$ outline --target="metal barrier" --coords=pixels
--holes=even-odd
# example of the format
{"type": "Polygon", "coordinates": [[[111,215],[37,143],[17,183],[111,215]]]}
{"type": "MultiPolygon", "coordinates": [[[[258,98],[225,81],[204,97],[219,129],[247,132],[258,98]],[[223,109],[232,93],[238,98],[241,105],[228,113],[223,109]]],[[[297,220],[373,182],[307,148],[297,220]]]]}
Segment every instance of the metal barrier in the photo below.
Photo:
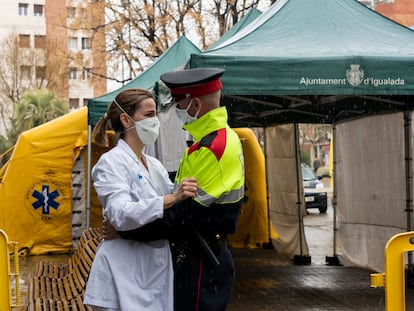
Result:
{"type": "Polygon", "coordinates": [[[0,311],[6,311],[11,310],[11,294],[9,274],[10,269],[9,252],[8,239],[6,233],[0,229],[0,279],[1,297],[5,297],[8,299],[0,299],[0,311]]]}
{"type": "Polygon", "coordinates": [[[12,307],[18,307],[21,305],[20,286],[19,278],[20,276],[19,265],[19,261],[18,242],[9,242],[7,235],[4,231],[0,229],[0,297],[3,297],[0,300],[0,311],[8,311],[12,309],[12,307]],[[10,266],[10,246],[12,246],[13,250],[12,252],[15,257],[14,260],[14,271],[15,272],[11,273],[10,266]],[[14,278],[15,289],[14,290],[15,302],[16,303],[12,304],[12,293],[10,285],[12,275],[14,278]]]}
{"type": "Polygon", "coordinates": [[[407,232],[393,236],[388,242],[385,248],[385,273],[379,273],[371,274],[371,287],[384,287],[385,291],[385,295],[386,311],[405,311],[405,276],[404,253],[410,251],[414,251],[414,232],[407,232]]]}

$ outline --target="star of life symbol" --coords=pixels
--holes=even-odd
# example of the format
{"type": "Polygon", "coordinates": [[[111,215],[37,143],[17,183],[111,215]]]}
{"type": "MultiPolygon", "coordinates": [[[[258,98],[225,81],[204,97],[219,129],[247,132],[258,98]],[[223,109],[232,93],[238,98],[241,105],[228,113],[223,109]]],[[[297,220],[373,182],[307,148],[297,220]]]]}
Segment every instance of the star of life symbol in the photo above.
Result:
{"type": "Polygon", "coordinates": [[[49,191],[49,185],[42,185],[42,190],[40,193],[38,190],[34,190],[32,194],[32,197],[36,198],[38,200],[36,202],[32,203],[33,208],[36,210],[41,207],[42,207],[42,215],[46,215],[50,214],[50,208],[57,210],[60,204],[54,200],[59,196],[59,193],[56,189],[52,192],[49,191]]]}
{"type": "Polygon", "coordinates": [[[364,76],[364,71],[358,67],[360,67],[360,65],[358,64],[351,64],[349,69],[346,70],[346,78],[349,83],[353,86],[357,86],[360,85],[363,80],[364,76]]]}

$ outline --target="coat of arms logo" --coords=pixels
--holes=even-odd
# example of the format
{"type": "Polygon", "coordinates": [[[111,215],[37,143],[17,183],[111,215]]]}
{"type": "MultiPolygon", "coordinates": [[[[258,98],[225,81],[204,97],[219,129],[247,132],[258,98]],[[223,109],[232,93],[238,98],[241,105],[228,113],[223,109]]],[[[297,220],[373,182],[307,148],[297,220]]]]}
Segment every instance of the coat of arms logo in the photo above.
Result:
{"type": "Polygon", "coordinates": [[[346,78],[349,84],[350,83],[352,86],[356,86],[360,85],[363,80],[364,76],[364,71],[361,69],[359,64],[351,64],[349,69],[346,70],[346,78]]]}

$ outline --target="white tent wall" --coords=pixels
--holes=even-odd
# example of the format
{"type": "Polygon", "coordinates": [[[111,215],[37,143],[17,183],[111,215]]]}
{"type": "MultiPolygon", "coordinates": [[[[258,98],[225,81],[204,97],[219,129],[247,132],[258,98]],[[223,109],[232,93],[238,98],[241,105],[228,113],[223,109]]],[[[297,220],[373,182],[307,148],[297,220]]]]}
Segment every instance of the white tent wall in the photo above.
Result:
{"type": "Polygon", "coordinates": [[[269,200],[269,213],[271,222],[279,235],[279,239],[271,241],[278,252],[291,256],[296,255],[309,255],[309,251],[304,232],[303,221],[303,217],[306,213],[302,185],[301,171],[298,167],[297,155],[296,136],[295,131],[296,125],[292,124],[288,124],[265,128],[265,153],[266,163],[267,185],[269,200]],[[298,208],[298,202],[300,202],[300,208],[298,208]]]}
{"type": "Polygon", "coordinates": [[[178,169],[180,160],[187,146],[186,142],[188,135],[186,131],[182,128],[183,126],[182,121],[179,120],[175,112],[175,105],[171,105],[166,109],[161,111],[158,115],[160,122],[160,133],[155,146],[155,154],[157,157],[166,168],[168,172],[174,172],[178,169]]]}
{"type": "Polygon", "coordinates": [[[344,123],[337,125],[335,143],[336,170],[337,204],[338,226],[338,238],[343,247],[340,260],[342,264],[363,266],[378,271],[384,271],[384,250],[387,242],[393,235],[406,231],[407,217],[405,210],[406,198],[404,114],[397,113],[388,115],[374,116],[344,123]]]}

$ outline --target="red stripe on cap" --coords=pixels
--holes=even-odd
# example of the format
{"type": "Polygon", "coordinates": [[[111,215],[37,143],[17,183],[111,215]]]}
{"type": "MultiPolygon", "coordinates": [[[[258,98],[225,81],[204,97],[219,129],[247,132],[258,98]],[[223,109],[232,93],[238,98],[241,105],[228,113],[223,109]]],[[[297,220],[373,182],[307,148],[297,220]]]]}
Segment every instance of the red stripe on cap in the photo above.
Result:
{"type": "Polygon", "coordinates": [[[190,94],[191,97],[196,97],[212,93],[221,89],[222,87],[221,79],[219,78],[202,84],[184,87],[176,88],[171,88],[171,94],[172,96],[176,96],[190,94]]]}

